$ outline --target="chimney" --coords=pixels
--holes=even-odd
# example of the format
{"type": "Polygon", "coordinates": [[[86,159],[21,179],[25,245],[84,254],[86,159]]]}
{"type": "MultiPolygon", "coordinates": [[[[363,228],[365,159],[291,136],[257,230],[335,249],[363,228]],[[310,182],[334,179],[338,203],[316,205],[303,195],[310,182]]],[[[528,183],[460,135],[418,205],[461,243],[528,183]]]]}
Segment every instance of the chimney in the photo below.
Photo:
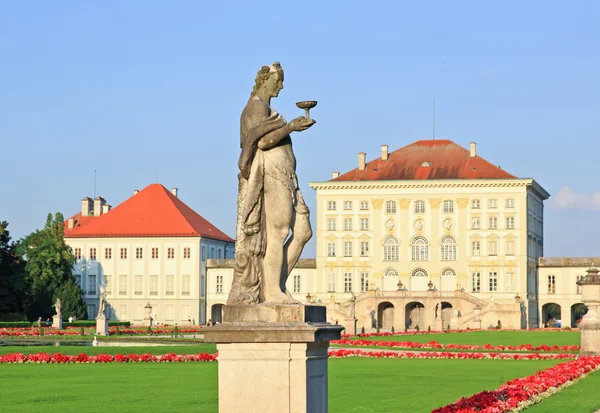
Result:
{"type": "Polygon", "coordinates": [[[172,187],[171,192],[175,197],[177,197],[178,192],[178,188],[173,188],[172,187]]]}
{"type": "Polygon", "coordinates": [[[68,219],[68,229],[71,230],[73,229],[74,225],[74,220],[75,219],[72,218],[68,219]]]}
{"type": "Polygon", "coordinates": [[[359,152],[358,155],[358,169],[360,170],[364,170],[366,165],[366,153],[364,152],[359,152]]]}
{"type": "Polygon", "coordinates": [[[388,151],[389,147],[387,144],[383,144],[382,146],[381,144],[381,159],[385,161],[386,160],[388,159],[388,151]]]}
{"type": "Polygon", "coordinates": [[[340,174],[339,171],[334,171],[332,174],[332,178],[334,179],[338,178],[340,174]]]}
{"type": "Polygon", "coordinates": [[[476,153],[476,142],[470,142],[470,157],[472,158],[477,156],[476,153]]]}
{"type": "Polygon", "coordinates": [[[94,212],[94,216],[99,216],[101,215],[103,210],[103,205],[107,202],[101,197],[99,196],[95,198],[94,203],[93,210],[94,212]]]}
{"type": "Polygon", "coordinates": [[[102,207],[102,214],[104,214],[108,213],[111,209],[111,205],[105,204],[102,207]]]}
{"type": "Polygon", "coordinates": [[[137,190],[136,188],[133,192],[134,195],[137,195],[139,192],[138,188],[137,190]]]}
{"type": "Polygon", "coordinates": [[[82,200],[82,204],[81,215],[85,217],[90,216],[90,211],[92,210],[93,206],[93,201],[92,199],[88,197],[84,197],[82,200]]]}

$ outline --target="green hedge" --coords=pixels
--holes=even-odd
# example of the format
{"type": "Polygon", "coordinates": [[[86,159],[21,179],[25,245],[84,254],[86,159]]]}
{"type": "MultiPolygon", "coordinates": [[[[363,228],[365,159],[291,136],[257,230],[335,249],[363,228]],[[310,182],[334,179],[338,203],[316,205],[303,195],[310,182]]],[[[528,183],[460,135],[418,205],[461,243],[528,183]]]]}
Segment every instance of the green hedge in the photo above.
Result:
{"type": "MultiPolygon", "coordinates": [[[[74,326],[77,327],[96,327],[96,320],[78,320],[71,323],[69,322],[63,322],[63,328],[74,326]]],[[[110,321],[108,322],[109,326],[131,327],[131,323],[129,322],[110,321]]]]}
{"type": "Polygon", "coordinates": [[[5,321],[1,322],[0,323],[0,328],[27,328],[32,326],[31,322],[23,321],[3,322],[5,321]]]}

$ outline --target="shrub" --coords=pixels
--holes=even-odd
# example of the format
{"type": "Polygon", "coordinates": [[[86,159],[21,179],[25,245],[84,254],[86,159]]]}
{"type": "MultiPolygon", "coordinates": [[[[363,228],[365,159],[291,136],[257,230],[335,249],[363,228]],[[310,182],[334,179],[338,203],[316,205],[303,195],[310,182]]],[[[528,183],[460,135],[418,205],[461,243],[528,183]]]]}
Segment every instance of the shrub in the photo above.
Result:
{"type": "Polygon", "coordinates": [[[380,328],[381,327],[377,326],[376,331],[378,333],[380,333],[380,328]]]}
{"type": "Polygon", "coordinates": [[[152,330],[151,326],[148,326],[147,329],[147,334],[150,335],[152,334],[152,330]]]}
{"type": "Polygon", "coordinates": [[[391,328],[391,332],[394,333],[395,333],[395,329],[393,325],[391,328]]]}
{"type": "Polygon", "coordinates": [[[117,325],[115,331],[115,335],[118,335],[116,336],[120,335],[120,327],[121,326],[117,325]]]}
{"type": "Polygon", "coordinates": [[[431,326],[428,326],[428,332],[431,332],[431,326]]]}
{"type": "MultiPolygon", "coordinates": [[[[0,328],[28,328],[32,326],[32,323],[25,321],[7,321],[5,322],[0,322],[0,328]]],[[[37,327],[37,322],[33,324],[33,325],[37,327]]]]}
{"type": "Polygon", "coordinates": [[[450,330],[450,325],[447,325],[447,330],[450,330]]]}
{"type": "Polygon", "coordinates": [[[41,327],[39,329],[39,336],[44,336],[44,329],[45,328],[41,327]]]}
{"type": "Polygon", "coordinates": [[[81,336],[85,336],[85,327],[81,326],[80,329],[80,334],[81,336]]]}
{"type": "Polygon", "coordinates": [[[418,333],[420,330],[420,328],[418,324],[417,324],[415,328],[415,329],[418,333]]]}
{"type": "Polygon", "coordinates": [[[365,334],[365,329],[363,325],[361,328],[361,334],[365,334]]]}
{"type": "Polygon", "coordinates": [[[408,332],[408,328],[406,325],[404,331],[407,332],[408,332]]]}
{"type": "MultiPolygon", "coordinates": [[[[63,322],[63,328],[70,327],[96,327],[96,320],[78,320],[71,323],[67,322],[63,322]]],[[[126,327],[130,327],[132,323],[123,321],[109,321],[108,325],[113,327],[117,326],[126,327]]]]}

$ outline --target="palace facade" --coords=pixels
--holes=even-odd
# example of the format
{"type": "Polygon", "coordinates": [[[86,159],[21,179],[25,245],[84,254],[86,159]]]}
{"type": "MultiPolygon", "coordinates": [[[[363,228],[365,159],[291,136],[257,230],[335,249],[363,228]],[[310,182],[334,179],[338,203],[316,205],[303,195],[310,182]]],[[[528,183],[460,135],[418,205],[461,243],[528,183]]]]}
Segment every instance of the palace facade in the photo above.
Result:
{"type": "Polygon", "coordinates": [[[84,298],[88,307],[88,318],[96,318],[101,291],[106,293],[110,319],[127,320],[141,325],[145,306],[149,303],[152,307],[151,315],[155,324],[204,324],[206,320],[206,259],[226,259],[234,256],[234,240],[225,234],[181,201],[176,187],[170,191],[160,184],[153,184],[140,191],[135,190],[133,195],[115,208],[111,208],[103,198],[83,198],[80,211],[65,222],[65,241],[72,249],[76,258],[74,273],[85,294],[84,298]]]}

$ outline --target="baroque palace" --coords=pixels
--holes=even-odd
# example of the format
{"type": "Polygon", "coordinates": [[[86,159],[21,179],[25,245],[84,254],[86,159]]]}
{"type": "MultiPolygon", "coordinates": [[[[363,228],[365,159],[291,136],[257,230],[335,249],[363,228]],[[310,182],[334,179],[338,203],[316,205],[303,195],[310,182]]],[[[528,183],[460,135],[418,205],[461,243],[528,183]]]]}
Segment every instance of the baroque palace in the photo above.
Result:
{"type": "MultiPolygon", "coordinates": [[[[595,261],[591,258],[543,258],[543,202],[550,196],[533,178],[518,178],[480,157],[474,142],[468,150],[449,140],[421,140],[392,152],[383,144],[380,156],[367,162],[366,153],[359,153],[357,168],[342,174],[334,172],[330,181],[309,183],[316,192],[316,259],[301,259],[288,280],[288,289],[299,301],[326,304],[330,321],[344,325],[348,331],[382,329],[466,329],[500,325],[506,328],[532,328],[560,319],[563,326],[573,326],[585,311],[576,282],[595,261]]],[[[181,324],[220,321],[233,277],[234,241],[178,199],[177,188],[170,191],[160,184],[152,184],[112,209],[103,198],[83,198],[81,211],[65,222],[65,238],[77,257],[74,271],[84,291],[90,319],[95,317],[101,291],[106,293],[111,318],[141,323],[146,305],[150,304],[153,321],[159,324],[181,324]]]]}

